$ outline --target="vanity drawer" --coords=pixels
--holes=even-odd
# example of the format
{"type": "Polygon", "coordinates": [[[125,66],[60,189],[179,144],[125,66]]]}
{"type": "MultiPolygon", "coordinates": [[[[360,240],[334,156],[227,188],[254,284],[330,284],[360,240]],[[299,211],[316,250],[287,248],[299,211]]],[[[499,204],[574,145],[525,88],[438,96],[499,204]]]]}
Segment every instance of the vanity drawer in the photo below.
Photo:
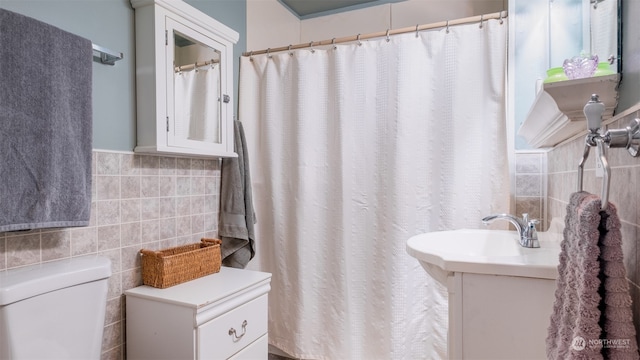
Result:
{"type": "MultiPolygon", "coordinates": [[[[222,315],[204,324],[197,328],[198,359],[225,359],[233,355],[262,336],[266,334],[268,328],[267,321],[268,299],[266,294],[265,294],[222,315]],[[234,334],[231,329],[236,330],[234,334]]],[[[265,352],[265,359],[267,355],[265,352]]]]}
{"type": "Polygon", "coordinates": [[[229,360],[245,360],[268,359],[268,335],[265,334],[257,340],[228,359],[229,360]]]}

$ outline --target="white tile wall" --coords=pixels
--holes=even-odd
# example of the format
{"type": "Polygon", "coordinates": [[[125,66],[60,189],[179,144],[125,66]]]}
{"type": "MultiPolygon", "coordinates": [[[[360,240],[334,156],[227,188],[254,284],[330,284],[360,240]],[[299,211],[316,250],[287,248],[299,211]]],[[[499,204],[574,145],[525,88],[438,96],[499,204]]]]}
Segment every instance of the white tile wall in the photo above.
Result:
{"type": "Polygon", "coordinates": [[[546,202],[547,156],[546,152],[542,151],[516,151],[515,162],[515,202],[516,204],[515,215],[520,216],[524,213],[528,213],[530,218],[540,220],[539,230],[543,230],[547,228],[550,220],[546,216],[545,206],[546,202]]]}

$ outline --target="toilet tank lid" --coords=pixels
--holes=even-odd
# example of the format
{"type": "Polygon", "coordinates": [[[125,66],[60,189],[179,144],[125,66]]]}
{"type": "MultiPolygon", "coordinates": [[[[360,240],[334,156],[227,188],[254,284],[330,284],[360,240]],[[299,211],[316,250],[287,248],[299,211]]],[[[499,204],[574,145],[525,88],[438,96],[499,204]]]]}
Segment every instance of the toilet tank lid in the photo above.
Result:
{"type": "Polygon", "coordinates": [[[87,256],[55,261],[8,270],[0,273],[0,306],[6,305],[35,296],[60,289],[111,277],[111,263],[108,258],[96,256],[87,256]]]}

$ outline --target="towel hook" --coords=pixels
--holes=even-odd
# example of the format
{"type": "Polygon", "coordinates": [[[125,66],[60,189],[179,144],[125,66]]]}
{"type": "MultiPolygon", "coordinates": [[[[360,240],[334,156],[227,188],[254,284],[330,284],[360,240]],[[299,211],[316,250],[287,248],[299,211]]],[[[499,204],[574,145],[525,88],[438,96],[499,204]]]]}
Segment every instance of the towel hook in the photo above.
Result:
{"type": "Polygon", "coordinates": [[[605,210],[608,204],[610,172],[610,168],[607,159],[604,145],[606,141],[600,134],[600,130],[602,122],[602,115],[605,110],[605,105],[599,99],[598,94],[592,94],[590,99],[584,107],[583,111],[587,120],[587,125],[588,133],[585,139],[585,146],[582,158],[579,163],[578,168],[578,191],[582,191],[584,166],[585,162],[589,155],[590,147],[596,147],[597,151],[598,159],[602,164],[604,173],[601,194],[601,210],[605,210]]]}
{"type": "Polygon", "coordinates": [[[600,137],[595,139],[597,146],[597,150],[603,169],[603,180],[601,194],[601,210],[606,210],[608,204],[608,200],[610,189],[610,167],[607,159],[604,139],[600,137]]]}
{"type": "Polygon", "coordinates": [[[596,147],[599,160],[603,168],[603,179],[601,195],[601,209],[605,210],[608,204],[608,200],[610,189],[610,180],[611,176],[609,163],[607,159],[606,152],[607,148],[626,148],[631,156],[636,157],[639,155],[640,145],[640,119],[636,118],[632,120],[630,125],[623,129],[610,129],[605,132],[601,131],[602,120],[602,116],[605,110],[605,106],[599,99],[598,94],[592,94],[590,101],[584,106],[584,113],[587,120],[588,133],[585,139],[585,147],[582,158],[579,163],[578,168],[578,191],[582,191],[584,164],[588,156],[590,147],[596,147]]]}
{"type": "Polygon", "coordinates": [[[583,151],[583,155],[578,165],[578,172],[577,187],[577,191],[579,192],[583,190],[583,173],[584,165],[588,157],[590,149],[590,144],[586,143],[583,151]]]}

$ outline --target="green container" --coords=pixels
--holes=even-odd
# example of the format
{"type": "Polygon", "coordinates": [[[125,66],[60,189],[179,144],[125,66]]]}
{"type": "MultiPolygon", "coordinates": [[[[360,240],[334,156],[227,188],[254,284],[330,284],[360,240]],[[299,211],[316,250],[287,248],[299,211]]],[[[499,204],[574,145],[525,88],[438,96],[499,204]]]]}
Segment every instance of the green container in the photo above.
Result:
{"type": "Polygon", "coordinates": [[[602,76],[615,74],[615,73],[611,68],[609,62],[604,61],[606,62],[599,62],[597,67],[593,76],[602,76]]]}
{"type": "Polygon", "coordinates": [[[560,81],[568,80],[568,78],[565,73],[563,67],[555,67],[547,70],[547,76],[543,82],[544,83],[550,83],[560,81]]]}

